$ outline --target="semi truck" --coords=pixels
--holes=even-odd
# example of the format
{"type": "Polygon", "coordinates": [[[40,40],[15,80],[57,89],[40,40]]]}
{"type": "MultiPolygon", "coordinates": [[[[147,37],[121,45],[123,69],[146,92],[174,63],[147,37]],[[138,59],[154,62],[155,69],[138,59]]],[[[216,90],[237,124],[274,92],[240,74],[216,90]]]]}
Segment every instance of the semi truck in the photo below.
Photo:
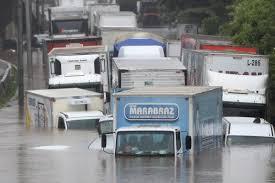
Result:
{"type": "MultiPolygon", "coordinates": [[[[82,112],[81,114],[86,120],[88,111],[96,111],[94,116],[98,118],[103,117],[97,114],[103,111],[103,94],[95,92],[77,88],[67,88],[65,89],[50,89],[34,90],[30,90],[26,91],[25,103],[26,105],[25,107],[26,125],[32,127],[55,128],[63,126],[61,124],[60,118],[66,114],[66,112],[82,112]]],[[[81,115],[78,115],[79,120],[81,115]]]]}
{"type": "MultiPolygon", "coordinates": [[[[204,86],[198,87],[189,86],[187,87],[154,87],[136,88],[114,94],[114,112],[113,133],[114,143],[112,151],[116,156],[176,156],[183,153],[187,153],[191,154],[211,148],[216,148],[222,145],[222,87],[208,87],[204,86]]],[[[106,134],[102,134],[101,139],[101,146],[104,150],[107,142],[106,134]]]]}
{"type": "Polygon", "coordinates": [[[269,61],[267,57],[262,55],[219,52],[200,50],[194,50],[182,49],[182,60],[187,69],[187,85],[204,86],[223,86],[224,115],[237,116],[265,117],[266,113],[268,85],[267,83],[269,68],[269,61]]]}
{"type": "Polygon", "coordinates": [[[105,91],[108,92],[108,74],[107,70],[108,60],[109,55],[106,47],[102,46],[87,46],[85,47],[80,47],[54,48],[48,55],[49,60],[48,61],[49,72],[48,73],[48,82],[49,88],[79,87],[83,88],[87,88],[101,93],[104,85],[105,91]]]}
{"type": "Polygon", "coordinates": [[[88,13],[85,8],[86,7],[79,7],[75,6],[71,5],[73,6],[65,6],[53,7],[49,8],[48,12],[49,22],[49,36],[53,38],[64,37],[83,37],[88,35],[89,33],[88,20],[88,13]]]}

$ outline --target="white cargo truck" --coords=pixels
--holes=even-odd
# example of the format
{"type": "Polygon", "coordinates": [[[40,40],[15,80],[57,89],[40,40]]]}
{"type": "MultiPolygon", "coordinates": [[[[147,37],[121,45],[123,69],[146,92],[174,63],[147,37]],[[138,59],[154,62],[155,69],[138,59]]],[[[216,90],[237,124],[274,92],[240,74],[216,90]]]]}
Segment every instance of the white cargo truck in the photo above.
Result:
{"type": "Polygon", "coordinates": [[[58,118],[62,112],[85,111],[103,111],[103,95],[95,92],[77,88],[68,88],[66,89],[54,89],[34,90],[30,90],[26,91],[25,103],[26,105],[25,111],[26,113],[26,122],[27,126],[41,127],[50,128],[58,128],[58,118]]]}
{"type": "Polygon", "coordinates": [[[178,59],[174,58],[163,57],[157,58],[130,58],[116,57],[118,58],[113,58],[114,62],[112,73],[112,88],[122,90],[126,89],[143,87],[148,86],[181,86],[185,85],[186,79],[185,74],[186,76],[186,69],[181,63],[178,59]]]}
{"type": "Polygon", "coordinates": [[[191,154],[205,150],[221,147],[222,143],[222,91],[221,87],[192,87],[153,87],[137,88],[121,92],[114,94],[114,106],[113,139],[109,140],[105,134],[101,135],[102,147],[118,156],[177,156],[180,154],[191,154]]]}
{"type": "Polygon", "coordinates": [[[108,77],[107,72],[108,52],[106,47],[102,46],[86,46],[84,47],[74,47],[54,48],[48,55],[49,72],[48,75],[49,84],[49,88],[75,87],[75,86],[92,89],[99,92],[104,85],[104,90],[108,92],[108,77]]]}
{"type": "Polygon", "coordinates": [[[107,45],[110,50],[111,51],[117,37],[124,35],[126,33],[136,32],[138,30],[137,26],[137,22],[136,15],[132,12],[100,12],[96,14],[94,32],[95,35],[103,37],[102,38],[102,43],[103,45],[107,45]]]}
{"type": "Polygon", "coordinates": [[[229,53],[197,50],[192,50],[182,49],[182,60],[187,69],[187,85],[208,86],[223,86],[223,100],[225,109],[223,114],[231,116],[241,116],[264,117],[267,100],[266,100],[268,73],[269,61],[266,56],[250,54],[229,53]]]}
{"type": "Polygon", "coordinates": [[[103,12],[119,12],[120,10],[120,6],[118,4],[102,3],[97,3],[95,4],[89,4],[87,7],[89,14],[89,22],[90,32],[92,35],[95,31],[94,29],[95,25],[95,22],[98,15],[98,13],[103,12]]]}

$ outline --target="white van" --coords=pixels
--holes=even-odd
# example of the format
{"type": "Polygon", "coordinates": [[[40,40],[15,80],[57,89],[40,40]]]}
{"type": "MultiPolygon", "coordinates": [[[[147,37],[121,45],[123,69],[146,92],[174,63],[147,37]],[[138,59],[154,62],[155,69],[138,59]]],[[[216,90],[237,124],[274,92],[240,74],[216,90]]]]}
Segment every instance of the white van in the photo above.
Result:
{"type": "Polygon", "coordinates": [[[58,118],[58,128],[67,130],[68,129],[86,129],[84,130],[95,129],[97,126],[100,118],[101,118],[104,116],[102,112],[100,111],[82,111],[78,112],[63,112],[59,113],[58,118]]]}
{"type": "Polygon", "coordinates": [[[275,137],[274,132],[274,127],[270,123],[265,120],[261,118],[245,117],[224,117],[223,120],[224,125],[225,141],[225,145],[238,144],[253,144],[274,142],[275,137]]]}

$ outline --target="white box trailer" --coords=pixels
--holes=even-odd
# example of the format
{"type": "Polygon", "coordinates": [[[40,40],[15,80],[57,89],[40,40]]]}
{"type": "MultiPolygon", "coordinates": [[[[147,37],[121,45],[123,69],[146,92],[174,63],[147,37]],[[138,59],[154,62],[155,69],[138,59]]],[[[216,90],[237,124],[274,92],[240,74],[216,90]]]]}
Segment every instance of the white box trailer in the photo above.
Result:
{"type": "Polygon", "coordinates": [[[101,3],[98,3],[94,4],[89,4],[87,7],[89,14],[89,25],[91,33],[92,35],[95,31],[94,29],[96,18],[97,18],[97,14],[101,12],[119,12],[120,10],[120,6],[117,4],[101,3]]]}
{"type": "Polygon", "coordinates": [[[82,111],[103,111],[103,95],[95,92],[77,88],[67,88],[65,89],[54,89],[34,90],[30,90],[26,91],[25,99],[26,109],[25,108],[26,116],[26,122],[27,126],[44,127],[53,128],[57,128],[58,124],[58,117],[59,113],[63,112],[82,111]]]}
{"type": "Polygon", "coordinates": [[[119,57],[114,59],[113,57],[114,63],[112,71],[112,88],[128,89],[132,88],[136,88],[150,86],[184,86],[186,81],[185,78],[186,72],[186,68],[182,65],[178,59],[174,58],[163,57],[155,58],[139,58],[119,57]]]}
{"type": "Polygon", "coordinates": [[[102,85],[105,92],[109,91],[108,90],[108,85],[109,81],[108,76],[108,54],[107,47],[103,46],[90,46],[80,47],[76,43],[77,47],[54,48],[48,55],[49,73],[48,71],[49,88],[76,87],[81,87],[93,89],[96,91],[100,91],[102,85]]]}
{"type": "MultiPolygon", "coordinates": [[[[266,102],[267,102],[266,97],[269,66],[269,61],[267,57],[262,55],[247,54],[216,52],[197,50],[182,49],[182,60],[187,69],[187,85],[208,86],[223,86],[223,102],[227,105],[238,105],[238,107],[246,109],[256,107],[259,108],[265,108],[266,102]]],[[[244,115],[260,116],[264,115],[255,111],[251,111],[244,115]]],[[[240,114],[232,113],[227,115],[242,115],[240,114]]]]}
{"type": "Polygon", "coordinates": [[[132,12],[100,12],[98,13],[97,13],[95,21],[94,34],[102,37],[102,43],[103,45],[107,45],[110,49],[111,52],[113,49],[113,45],[115,42],[116,38],[124,35],[128,33],[138,32],[136,15],[132,12]]]}

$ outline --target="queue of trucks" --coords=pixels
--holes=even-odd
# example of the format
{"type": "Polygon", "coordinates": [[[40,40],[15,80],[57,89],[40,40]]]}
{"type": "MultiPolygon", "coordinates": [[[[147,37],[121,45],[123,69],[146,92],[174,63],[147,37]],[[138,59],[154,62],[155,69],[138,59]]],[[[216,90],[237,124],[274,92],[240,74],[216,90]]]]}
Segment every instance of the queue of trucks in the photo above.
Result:
{"type": "Polygon", "coordinates": [[[233,45],[231,41],[224,38],[199,35],[183,34],[180,40],[171,40],[167,37],[162,37],[144,29],[138,28],[136,15],[132,12],[122,12],[117,4],[110,2],[101,4],[96,2],[83,6],[70,7],[69,5],[49,8],[49,22],[50,26],[49,35],[43,42],[43,63],[47,66],[48,80],[48,89],[26,91],[26,118],[27,124],[32,126],[65,129],[75,128],[86,129],[97,126],[101,137],[101,149],[111,148],[108,150],[117,155],[176,155],[184,153],[194,153],[207,149],[222,146],[223,127],[222,116],[242,116],[267,117],[268,71],[268,58],[257,54],[256,48],[249,48],[233,45]]]}

